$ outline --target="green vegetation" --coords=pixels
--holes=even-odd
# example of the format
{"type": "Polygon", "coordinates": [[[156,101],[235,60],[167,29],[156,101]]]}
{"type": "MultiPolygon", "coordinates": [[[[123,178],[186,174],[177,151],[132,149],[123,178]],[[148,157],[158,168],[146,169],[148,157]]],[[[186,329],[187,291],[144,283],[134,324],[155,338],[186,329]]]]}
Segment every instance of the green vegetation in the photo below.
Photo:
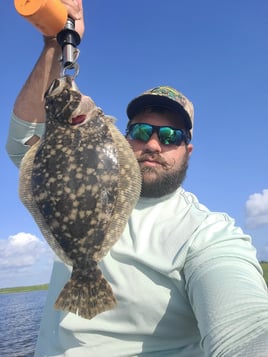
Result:
{"type": "Polygon", "coordinates": [[[41,290],[47,290],[48,288],[48,284],[41,284],[43,285],[26,286],[20,287],[8,288],[4,288],[0,289],[0,294],[16,293],[21,292],[29,292],[41,290]]]}
{"type": "Polygon", "coordinates": [[[268,286],[268,262],[261,262],[261,265],[264,272],[264,277],[267,284],[268,286]]]}

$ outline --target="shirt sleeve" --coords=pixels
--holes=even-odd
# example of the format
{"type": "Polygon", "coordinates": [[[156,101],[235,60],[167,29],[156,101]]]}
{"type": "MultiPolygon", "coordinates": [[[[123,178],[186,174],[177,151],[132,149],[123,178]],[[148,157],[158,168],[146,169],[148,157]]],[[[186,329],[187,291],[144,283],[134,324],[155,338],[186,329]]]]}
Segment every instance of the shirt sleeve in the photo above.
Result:
{"type": "Polygon", "coordinates": [[[214,357],[219,356],[248,356],[248,344],[257,352],[251,355],[255,357],[268,355],[268,300],[267,287],[263,278],[261,268],[256,258],[256,252],[251,243],[250,237],[244,234],[240,228],[234,226],[233,220],[224,215],[216,214],[211,216],[198,231],[188,253],[184,269],[187,290],[190,302],[196,317],[201,336],[201,344],[206,356],[214,357]],[[259,340],[261,344],[255,342],[259,340]]]}
{"type": "Polygon", "coordinates": [[[10,158],[18,168],[23,157],[30,147],[30,146],[25,144],[29,139],[35,135],[40,137],[43,135],[45,128],[45,123],[33,123],[25,121],[19,118],[12,112],[8,136],[6,147],[7,152],[10,158]]]}
{"type": "Polygon", "coordinates": [[[258,357],[267,357],[268,355],[268,334],[267,332],[260,335],[256,338],[247,343],[241,348],[241,346],[236,350],[235,350],[229,355],[225,357],[235,357],[233,356],[242,357],[253,357],[251,356],[258,357]]]}

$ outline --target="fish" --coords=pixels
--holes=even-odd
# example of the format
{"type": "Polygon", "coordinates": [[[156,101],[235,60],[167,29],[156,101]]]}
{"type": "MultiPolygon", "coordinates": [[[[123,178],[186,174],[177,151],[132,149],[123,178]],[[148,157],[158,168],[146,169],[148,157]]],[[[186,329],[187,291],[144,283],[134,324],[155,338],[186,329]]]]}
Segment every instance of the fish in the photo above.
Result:
{"type": "Polygon", "coordinates": [[[55,309],[73,313],[86,319],[90,319],[102,312],[116,308],[117,302],[111,286],[102,273],[99,263],[108,253],[122,235],[130,215],[140,196],[141,184],[141,175],[137,160],[127,140],[116,127],[114,118],[105,114],[90,97],[81,93],[72,77],[67,75],[52,80],[44,96],[46,119],[46,128],[43,137],[29,149],[21,163],[19,178],[19,197],[34,219],[47,242],[57,256],[65,263],[72,266],[72,272],[70,278],[60,292],[54,304],[55,309]]]}

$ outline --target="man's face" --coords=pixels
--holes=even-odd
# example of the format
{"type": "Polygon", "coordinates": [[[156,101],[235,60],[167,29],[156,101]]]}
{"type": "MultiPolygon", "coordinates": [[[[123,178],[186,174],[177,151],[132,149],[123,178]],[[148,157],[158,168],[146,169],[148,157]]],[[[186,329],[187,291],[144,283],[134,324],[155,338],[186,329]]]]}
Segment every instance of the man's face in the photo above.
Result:
{"type": "MultiPolygon", "coordinates": [[[[159,197],[173,192],[180,186],[184,179],[187,171],[189,157],[193,148],[192,144],[186,145],[183,141],[180,146],[162,144],[159,140],[157,133],[155,132],[147,142],[127,138],[135,154],[140,166],[142,177],[142,189],[141,196],[146,197],[159,197]]],[[[132,119],[131,124],[138,123],[144,123],[159,126],[170,126],[177,129],[185,129],[183,120],[176,114],[168,112],[163,113],[149,112],[145,112],[140,114],[139,114],[132,119]]]]}

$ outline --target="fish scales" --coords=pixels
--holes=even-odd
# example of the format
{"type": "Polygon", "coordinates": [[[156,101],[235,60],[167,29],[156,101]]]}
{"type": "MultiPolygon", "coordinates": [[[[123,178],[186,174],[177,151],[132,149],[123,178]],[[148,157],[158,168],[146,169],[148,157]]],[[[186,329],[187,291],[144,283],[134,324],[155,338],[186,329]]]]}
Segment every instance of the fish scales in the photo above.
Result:
{"type": "Polygon", "coordinates": [[[34,218],[45,238],[56,254],[66,263],[73,266],[71,277],[60,293],[55,303],[57,309],[75,313],[85,318],[89,319],[100,313],[115,307],[116,301],[110,285],[103,276],[98,264],[120,237],[126,225],[128,219],[140,195],[141,181],[139,166],[130,145],[113,123],[113,119],[102,112],[89,97],[81,94],[70,77],[66,76],[52,82],[45,95],[46,123],[46,130],[43,138],[28,151],[21,164],[19,189],[21,199],[34,218]],[[73,118],[85,118],[77,124],[73,123],[73,118]]]}

